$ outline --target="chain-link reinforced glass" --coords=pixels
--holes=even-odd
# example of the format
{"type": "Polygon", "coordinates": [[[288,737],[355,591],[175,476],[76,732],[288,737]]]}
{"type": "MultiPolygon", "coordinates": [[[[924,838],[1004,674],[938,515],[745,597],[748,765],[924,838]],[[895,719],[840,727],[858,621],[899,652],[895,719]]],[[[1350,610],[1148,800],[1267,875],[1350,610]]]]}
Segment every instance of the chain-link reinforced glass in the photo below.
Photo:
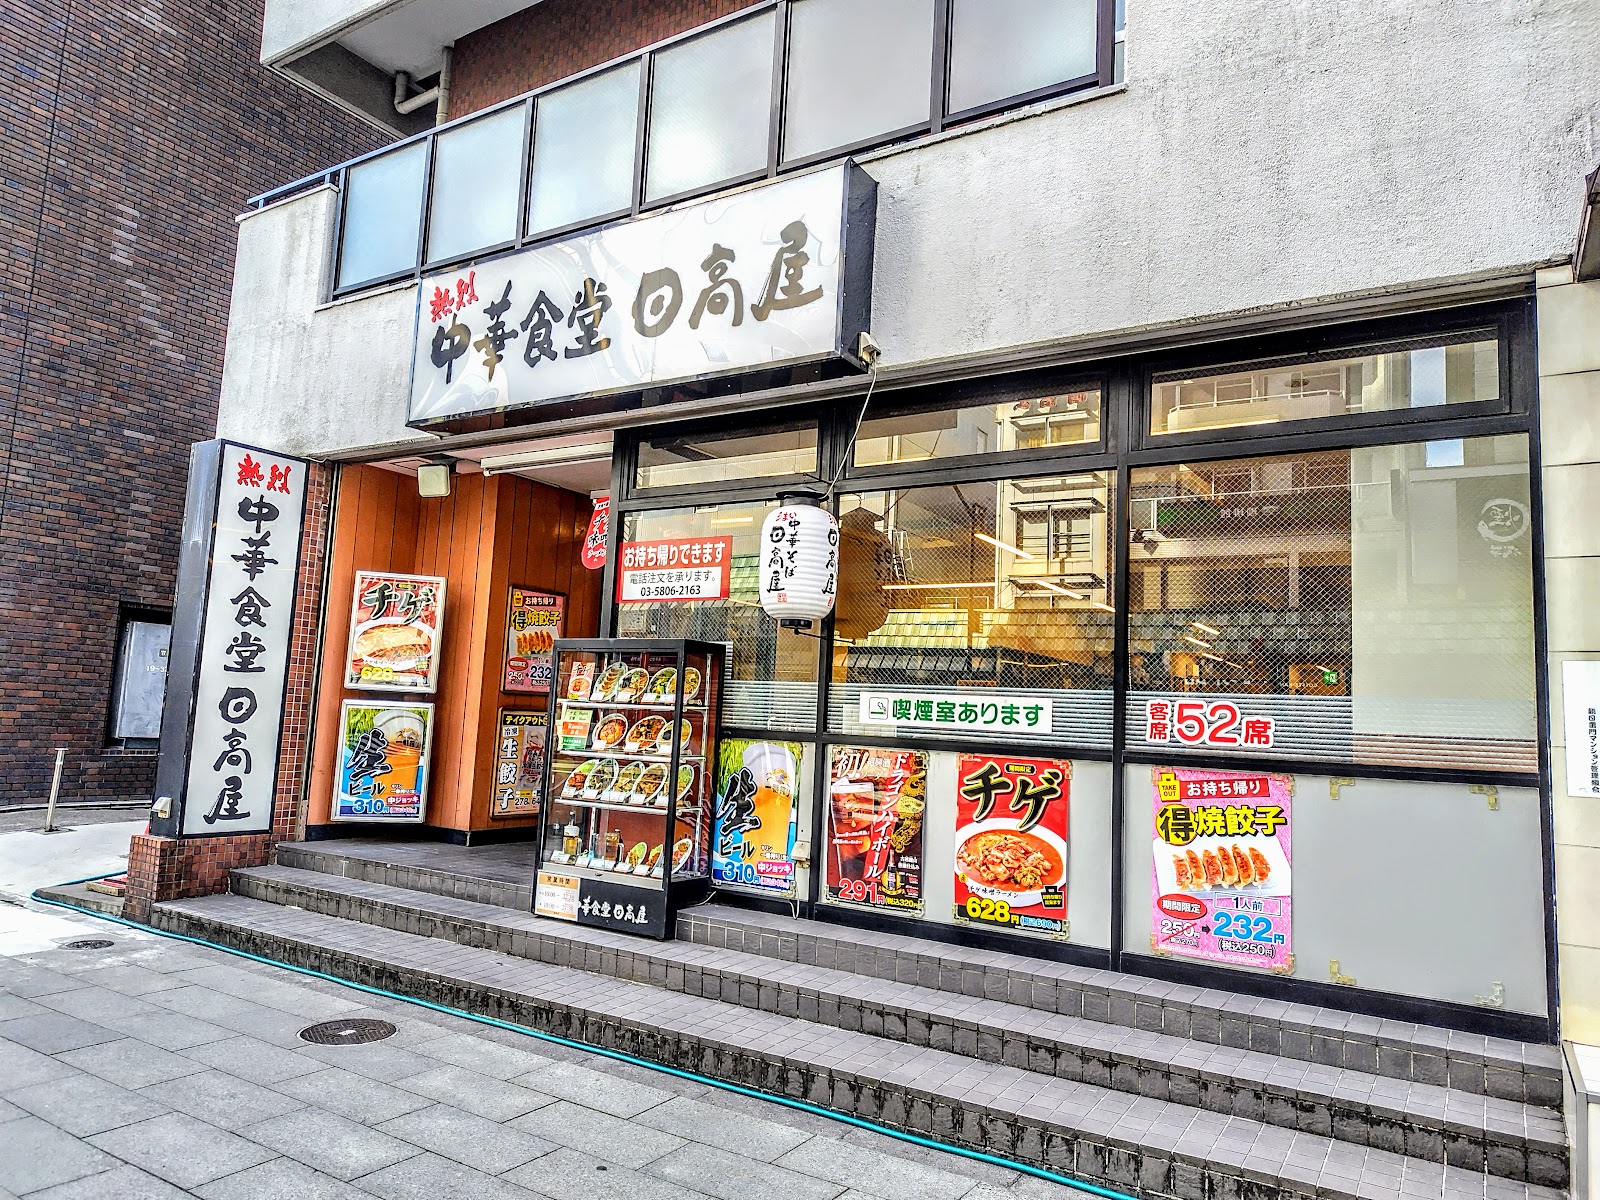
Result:
{"type": "Polygon", "coordinates": [[[830,694],[830,728],[843,733],[1024,741],[1104,748],[1111,746],[1113,623],[1110,478],[1104,472],[864,492],[840,497],[841,561],[830,694]]]}
{"type": "Polygon", "coordinates": [[[1128,747],[1408,766],[1531,771],[1537,769],[1531,521],[1527,438],[1511,435],[1141,468],[1131,472],[1129,569],[1130,675],[1128,747]]]}

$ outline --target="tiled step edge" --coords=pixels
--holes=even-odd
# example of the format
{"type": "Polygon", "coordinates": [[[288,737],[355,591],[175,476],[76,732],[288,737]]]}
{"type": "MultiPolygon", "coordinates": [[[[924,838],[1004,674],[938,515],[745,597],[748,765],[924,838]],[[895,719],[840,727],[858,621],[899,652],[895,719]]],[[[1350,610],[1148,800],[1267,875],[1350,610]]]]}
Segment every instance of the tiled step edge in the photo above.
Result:
{"type": "MultiPolygon", "coordinates": [[[[909,984],[1238,1049],[1558,1110],[1563,1100],[1561,1065],[1556,1048],[1161,981],[1109,971],[780,916],[712,905],[680,914],[676,933],[680,940],[909,984]]],[[[303,843],[285,843],[278,847],[279,864],[529,912],[532,889],[358,856],[303,843]]]]}
{"type": "Polygon", "coordinates": [[[1558,1115],[1512,1102],[1289,1061],[1256,1052],[1219,1047],[928,989],[679,942],[660,943],[553,922],[505,909],[281,867],[238,869],[232,875],[232,891],[250,898],[625,979],[1019,1068],[1367,1145],[1481,1170],[1503,1177],[1557,1185],[1565,1183],[1565,1129],[1558,1115]]]}
{"type": "Polygon", "coordinates": [[[1561,1193],[1538,1186],[1487,1180],[1481,1173],[1139,1097],[822,1026],[581,972],[229,895],[158,904],[151,917],[158,928],[199,936],[273,959],[493,1017],[777,1095],[791,1096],[880,1123],[1156,1198],[1264,1200],[1386,1200],[1408,1195],[1448,1195],[1450,1189],[1527,1200],[1560,1200],[1561,1193]]]}
{"type": "Polygon", "coordinates": [[[679,914],[676,936],[683,940],[996,1000],[1221,1045],[1557,1109],[1563,1100],[1560,1058],[1555,1047],[1172,983],[1115,972],[806,921],[768,913],[710,905],[679,914]]]}
{"type": "Polygon", "coordinates": [[[364,880],[428,894],[445,896],[529,912],[533,905],[532,880],[520,885],[404,863],[387,862],[378,857],[349,853],[334,848],[334,844],[280,843],[276,848],[277,862],[281,865],[347,878],[364,880]]]}

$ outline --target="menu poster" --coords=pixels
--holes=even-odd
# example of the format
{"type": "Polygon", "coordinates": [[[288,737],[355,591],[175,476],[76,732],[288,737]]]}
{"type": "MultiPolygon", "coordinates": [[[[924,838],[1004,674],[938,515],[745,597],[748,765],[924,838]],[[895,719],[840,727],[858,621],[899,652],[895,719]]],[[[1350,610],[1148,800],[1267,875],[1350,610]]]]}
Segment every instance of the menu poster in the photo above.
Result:
{"type": "Polygon", "coordinates": [[[542,797],[546,731],[548,724],[548,714],[500,709],[490,817],[498,819],[532,816],[540,811],[542,797]]]}
{"type": "Polygon", "coordinates": [[[923,838],[928,760],[926,752],[837,746],[831,751],[829,798],[826,817],[826,888],[829,898],[839,901],[919,915],[923,912],[922,879],[923,838]]]}
{"type": "Polygon", "coordinates": [[[444,578],[361,571],[356,572],[345,680],[345,687],[372,690],[431,693],[436,689],[445,585],[444,578]]]}
{"type": "Polygon", "coordinates": [[[1154,795],[1151,947],[1156,953],[1228,964],[1265,968],[1282,973],[1293,971],[1290,850],[1292,782],[1287,776],[1244,772],[1157,768],[1152,771],[1154,795]]]}
{"type": "Polygon", "coordinates": [[[958,764],[954,869],[954,908],[957,921],[1067,936],[1070,762],[983,754],[961,756],[958,764]]]}
{"type": "Polygon", "coordinates": [[[553,641],[562,636],[565,596],[512,586],[507,619],[506,648],[502,690],[509,693],[548,694],[552,688],[553,668],[553,641]]]}
{"type": "Polygon", "coordinates": [[[802,751],[800,743],[726,739],[719,745],[716,812],[712,862],[713,878],[718,885],[742,887],[785,896],[795,896],[797,879],[793,853],[796,837],[795,797],[802,751]]]}
{"type": "Polygon", "coordinates": [[[434,704],[347,700],[342,703],[337,784],[331,817],[335,821],[401,822],[421,823],[424,819],[434,704]]]}

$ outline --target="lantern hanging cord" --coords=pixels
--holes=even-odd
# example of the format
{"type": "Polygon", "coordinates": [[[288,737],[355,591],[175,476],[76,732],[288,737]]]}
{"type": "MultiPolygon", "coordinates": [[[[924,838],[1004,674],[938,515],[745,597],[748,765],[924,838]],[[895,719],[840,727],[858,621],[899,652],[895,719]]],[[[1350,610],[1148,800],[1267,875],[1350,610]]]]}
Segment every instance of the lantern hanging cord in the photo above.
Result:
{"type": "Polygon", "coordinates": [[[836,468],[833,478],[829,483],[824,500],[831,500],[847,464],[851,461],[857,440],[877,379],[877,368],[875,363],[869,367],[869,385],[845,450],[836,468]]]}

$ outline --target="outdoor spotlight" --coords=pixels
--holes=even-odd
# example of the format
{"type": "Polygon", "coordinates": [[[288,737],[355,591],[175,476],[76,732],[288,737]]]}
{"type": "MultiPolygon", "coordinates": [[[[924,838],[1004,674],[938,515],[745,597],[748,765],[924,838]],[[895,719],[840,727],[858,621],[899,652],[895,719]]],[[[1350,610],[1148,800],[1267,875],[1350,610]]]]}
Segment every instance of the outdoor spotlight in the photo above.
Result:
{"type": "Polygon", "coordinates": [[[417,468],[417,481],[419,497],[426,499],[449,497],[452,490],[452,480],[455,464],[454,459],[447,456],[440,456],[417,468]]]}

